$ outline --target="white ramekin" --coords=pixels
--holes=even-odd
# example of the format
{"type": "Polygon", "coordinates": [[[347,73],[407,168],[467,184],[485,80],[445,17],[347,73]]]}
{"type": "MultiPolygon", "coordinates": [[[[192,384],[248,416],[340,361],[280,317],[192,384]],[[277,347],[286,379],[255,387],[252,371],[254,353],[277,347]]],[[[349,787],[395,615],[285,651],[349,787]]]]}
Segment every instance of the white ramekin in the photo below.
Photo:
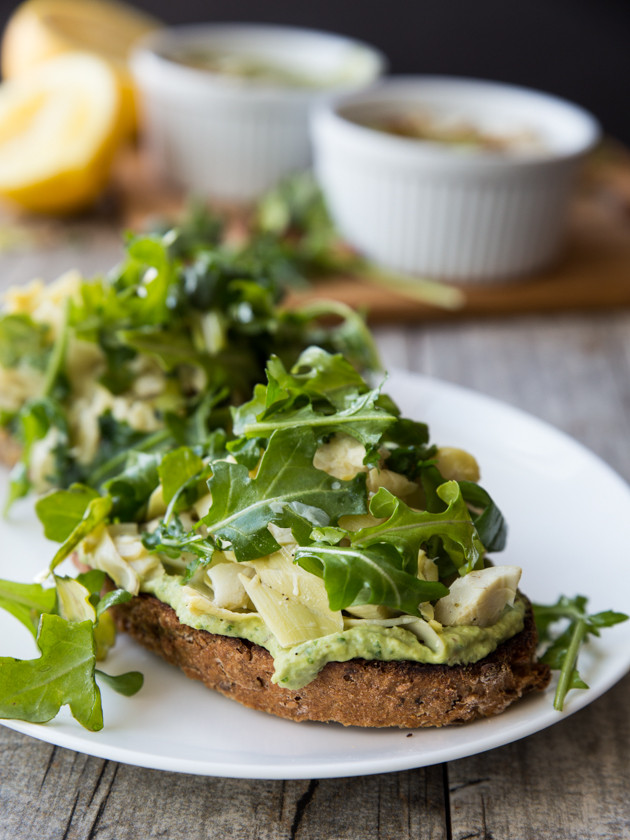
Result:
{"type": "Polygon", "coordinates": [[[251,201],[289,172],[310,166],[311,156],[308,121],[311,107],[336,93],[368,86],[383,72],[385,62],[381,53],[365,44],[341,36],[306,29],[258,24],[205,24],[160,29],[140,42],[132,55],[131,68],[139,93],[143,138],[153,165],[163,176],[196,195],[234,201],[251,201]],[[168,57],[181,49],[199,47],[273,59],[297,70],[325,77],[339,74],[339,84],[319,89],[290,87],[243,80],[186,66],[168,57]]]}
{"type": "Polygon", "coordinates": [[[347,240],[372,260],[392,269],[428,277],[466,281],[498,282],[539,269],[557,256],[563,238],[572,184],[579,161],[599,138],[599,126],[593,117],[574,105],[543,93],[497,83],[445,77],[418,76],[388,78],[365,91],[336,98],[316,110],[312,122],[316,172],[335,222],[347,240]],[[464,151],[442,144],[394,136],[353,122],[405,108],[466,120],[488,131],[528,130],[538,135],[544,150],[510,155],[481,151],[464,151]]]}

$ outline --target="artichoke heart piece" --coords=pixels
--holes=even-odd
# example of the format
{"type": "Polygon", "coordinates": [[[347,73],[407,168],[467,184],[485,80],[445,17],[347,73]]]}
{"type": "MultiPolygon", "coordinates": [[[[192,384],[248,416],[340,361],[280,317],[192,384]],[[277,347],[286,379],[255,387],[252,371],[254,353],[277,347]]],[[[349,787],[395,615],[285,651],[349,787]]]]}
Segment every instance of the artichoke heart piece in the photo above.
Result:
{"type": "Polygon", "coordinates": [[[437,632],[434,621],[429,622],[422,619],[418,619],[413,622],[405,625],[405,629],[411,631],[418,639],[429,647],[433,652],[446,657],[447,653],[444,639],[441,633],[437,632]]]}
{"type": "Polygon", "coordinates": [[[281,646],[286,647],[339,632],[343,629],[343,619],[340,611],[332,612],[329,607],[327,595],[322,581],[297,567],[280,551],[266,558],[251,563],[258,573],[254,578],[241,577],[241,581],[256,609],[268,628],[274,635],[281,646]]]}
{"type": "Polygon", "coordinates": [[[449,594],[435,603],[435,619],[445,626],[462,625],[475,625],[481,627],[486,627],[496,623],[506,606],[513,604],[521,574],[521,568],[513,566],[496,566],[471,572],[455,581],[450,588],[449,594]]]}
{"type": "Polygon", "coordinates": [[[88,620],[94,623],[96,619],[96,613],[94,607],[89,601],[90,591],[74,578],[55,576],[55,581],[59,602],[60,613],[66,620],[79,622],[88,620]]]}
{"type": "Polygon", "coordinates": [[[437,467],[445,479],[449,480],[451,479],[459,481],[464,480],[475,482],[479,482],[480,478],[480,471],[479,466],[474,456],[465,450],[454,447],[440,447],[437,452],[435,460],[437,467]]]}
{"type": "Polygon", "coordinates": [[[126,561],[120,555],[113,540],[105,526],[101,525],[80,543],[79,559],[92,568],[102,570],[114,581],[117,586],[126,590],[133,595],[137,595],[140,587],[140,577],[136,570],[126,561]]]}
{"type": "Polygon", "coordinates": [[[258,560],[252,561],[247,564],[255,570],[263,584],[270,587],[283,595],[288,596],[307,606],[311,611],[325,617],[334,616],[339,625],[338,629],[342,628],[342,623],[340,611],[334,613],[330,610],[328,597],[323,580],[308,572],[293,562],[293,551],[286,547],[282,547],[279,551],[258,560]]]}
{"type": "Polygon", "coordinates": [[[209,597],[205,595],[192,586],[182,585],[181,590],[183,597],[183,603],[187,610],[195,617],[212,616],[223,620],[229,623],[238,621],[242,627],[243,622],[254,622],[258,619],[255,612],[237,612],[224,608],[220,607],[209,597]]]}
{"type": "Polygon", "coordinates": [[[251,609],[251,602],[241,581],[241,577],[250,577],[254,575],[254,570],[236,563],[227,561],[214,565],[205,572],[214,594],[213,602],[219,607],[230,610],[243,609],[251,609]]]}
{"type": "Polygon", "coordinates": [[[350,480],[360,472],[367,472],[367,468],[363,463],[366,453],[365,446],[354,438],[344,433],[334,434],[328,442],[320,445],[315,453],[313,464],[316,468],[342,480],[350,480]]]}

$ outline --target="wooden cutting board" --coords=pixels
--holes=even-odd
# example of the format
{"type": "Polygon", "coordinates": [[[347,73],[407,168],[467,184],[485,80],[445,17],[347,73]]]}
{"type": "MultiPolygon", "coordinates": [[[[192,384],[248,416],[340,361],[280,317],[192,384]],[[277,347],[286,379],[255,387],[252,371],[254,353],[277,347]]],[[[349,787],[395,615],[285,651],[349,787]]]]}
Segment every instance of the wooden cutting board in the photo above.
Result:
{"type": "MultiPolygon", "coordinates": [[[[448,310],[423,303],[411,296],[358,277],[337,277],[319,280],[309,289],[291,294],[291,303],[324,298],[333,298],[366,310],[371,322],[412,322],[428,318],[453,318],[475,315],[503,316],[526,312],[557,312],[565,310],[594,310],[630,306],[630,152],[612,142],[604,145],[586,164],[570,212],[565,248],[556,264],[535,275],[499,283],[455,286],[461,291],[460,306],[448,310]]],[[[176,191],[164,188],[151,176],[141,158],[131,157],[122,162],[117,174],[117,189],[125,223],[132,227],[140,227],[148,216],[175,216],[181,211],[183,198],[176,191]]]]}

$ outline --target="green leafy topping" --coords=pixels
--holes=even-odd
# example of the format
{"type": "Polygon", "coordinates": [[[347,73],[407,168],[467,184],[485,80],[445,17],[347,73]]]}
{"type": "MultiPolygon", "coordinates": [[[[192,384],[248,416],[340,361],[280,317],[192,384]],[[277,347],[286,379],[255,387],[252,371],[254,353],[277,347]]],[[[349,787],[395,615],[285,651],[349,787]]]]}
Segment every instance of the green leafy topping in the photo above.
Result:
{"type": "Polygon", "coordinates": [[[109,592],[99,599],[96,610],[96,614],[97,618],[100,618],[106,610],[119,604],[126,603],[133,597],[132,594],[123,589],[117,589],[109,592]]]}
{"type": "Polygon", "coordinates": [[[185,552],[192,554],[195,558],[184,577],[184,582],[188,582],[198,567],[207,565],[212,561],[216,549],[214,543],[196,531],[186,531],[179,517],[175,514],[167,522],[163,521],[156,529],[142,535],[142,542],[147,549],[165,554],[168,558],[177,559],[185,552]]]}
{"type": "Polygon", "coordinates": [[[447,587],[440,583],[420,580],[417,576],[417,557],[415,573],[407,568],[409,564],[392,544],[382,543],[363,548],[317,545],[297,548],[295,556],[296,562],[308,571],[323,578],[332,610],[344,609],[348,607],[369,604],[380,604],[420,617],[419,604],[423,602],[439,598],[449,593],[447,587]]]}
{"type": "Polygon", "coordinates": [[[103,488],[109,493],[112,514],[124,521],[131,521],[142,516],[149,498],[159,483],[158,466],[161,460],[159,453],[147,453],[139,451],[132,451],[127,458],[124,471],[113,478],[104,483],[103,488]]]}
{"type": "Polygon", "coordinates": [[[12,421],[12,425],[16,437],[22,447],[20,460],[11,470],[9,493],[5,508],[5,514],[16,500],[27,495],[31,488],[31,482],[27,471],[35,444],[47,437],[49,433],[57,435],[54,450],[58,456],[57,461],[58,470],[64,463],[64,455],[68,455],[69,435],[65,413],[59,402],[51,397],[43,397],[26,401],[12,421]]]}
{"type": "Polygon", "coordinates": [[[163,457],[158,467],[158,472],[161,482],[164,501],[167,505],[179,496],[190,480],[198,476],[203,468],[203,462],[200,456],[189,447],[179,447],[163,457]]]}
{"type": "Polygon", "coordinates": [[[46,535],[58,541],[62,536],[62,544],[51,561],[50,567],[51,571],[74,550],[83,539],[108,517],[112,508],[112,498],[108,496],[99,496],[88,488],[79,485],[67,490],[57,490],[39,500],[35,506],[37,515],[44,526],[46,535]],[[68,501],[74,515],[68,517],[63,507],[64,501],[68,501]]]}
{"type": "Polygon", "coordinates": [[[218,547],[229,547],[234,551],[238,560],[252,560],[272,553],[280,547],[267,528],[269,522],[277,522],[288,511],[315,526],[335,524],[341,515],[365,513],[366,509],[365,475],[361,474],[349,481],[341,481],[314,467],[313,460],[317,443],[311,430],[294,427],[273,432],[255,478],[250,478],[247,468],[242,465],[218,461],[213,464],[213,474],[207,483],[214,499],[210,512],[201,520],[218,547]]]}
{"type": "Polygon", "coordinates": [[[28,584],[5,580],[0,580],[0,607],[12,614],[17,619],[36,637],[40,619],[42,613],[50,613],[55,611],[57,597],[55,588],[46,588],[39,584],[28,584]]]}
{"type": "Polygon", "coordinates": [[[138,692],[143,686],[144,678],[140,672],[134,671],[128,672],[118,675],[112,675],[95,668],[95,674],[115,691],[120,694],[126,696],[132,696],[138,692]]]}
{"type": "Polygon", "coordinates": [[[554,605],[533,604],[534,616],[541,641],[550,643],[541,659],[553,669],[561,671],[554,699],[554,708],[562,712],[567,692],[572,689],[585,689],[589,687],[581,677],[577,669],[577,664],[580,648],[589,635],[599,636],[601,629],[613,626],[628,619],[628,615],[609,610],[589,615],[586,610],[588,599],[584,596],[576,596],[572,599],[562,595],[554,605]],[[552,624],[563,620],[568,622],[564,630],[554,638],[551,631],[552,624]]]}
{"type": "Polygon", "coordinates": [[[369,453],[368,462],[376,461],[374,451],[386,430],[398,421],[396,416],[380,406],[380,388],[370,390],[362,379],[342,356],[329,354],[319,348],[313,347],[302,353],[296,365],[288,373],[279,358],[272,358],[267,365],[268,386],[256,385],[253,400],[233,410],[234,432],[247,438],[267,438],[275,431],[296,426],[310,427],[320,441],[333,433],[346,433],[360,441],[369,453]]]}
{"type": "Polygon", "coordinates": [[[71,534],[83,518],[90,503],[98,497],[98,493],[89,487],[82,485],[74,485],[67,490],[60,490],[54,491],[38,499],[35,505],[36,512],[44,527],[44,533],[47,538],[54,541],[63,543],[71,534]]]}
{"type": "MultiPolygon", "coordinates": [[[[195,208],[178,228],[128,237],[124,261],[105,276],[81,281],[78,290],[67,303],[63,323],[53,344],[52,328],[20,313],[0,317],[0,363],[6,367],[29,366],[45,373],[41,392],[13,413],[5,412],[1,419],[23,445],[22,460],[13,473],[8,505],[30,491],[32,446],[54,430],[46,479],[51,486],[63,488],[79,481],[99,490],[122,471],[133,451],[162,452],[176,444],[199,445],[215,428],[229,426],[229,406],[247,399],[254,384],[264,379],[264,363],[272,352],[289,366],[308,345],[316,344],[345,355],[360,369],[379,365],[374,344],[361,316],[343,304],[320,302],[287,312],[279,307],[288,287],[303,270],[301,261],[262,233],[259,242],[236,247],[221,242],[221,222],[195,208]],[[80,353],[78,340],[95,345],[101,352],[92,374],[115,396],[134,397],[133,387],[145,370],[159,366],[165,374],[162,390],[147,401],[156,421],[167,428],[149,436],[112,417],[108,409],[99,419],[100,445],[93,465],[78,461],[74,427],[67,417],[81,382],[72,380],[75,366],[69,364],[68,354],[80,353]],[[332,316],[335,324],[324,322],[332,316]]],[[[118,515],[127,516],[135,504],[137,516],[143,506],[136,489],[115,500],[118,515]]]]}
{"type": "Polygon", "coordinates": [[[87,729],[94,731],[102,729],[103,721],[100,692],[94,678],[95,660],[95,650],[92,621],[77,622],[67,621],[57,615],[43,614],[36,642],[42,656],[32,660],[18,660],[8,657],[0,657],[0,717],[43,723],[55,717],[63,705],[69,705],[72,715],[87,729]]]}
{"type": "Polygon", "coordinates": [[[460,480],[458,483],[464,500],[473,509],[472,518],[481,541],[488,552],[502,551],[505,547],[507,538],[507,525],[501,512],[489,494],[479,485],[473,482],[460,480]]]}
{"type": "Polygon", "coordinates": [[[370,502],[370,511],[374,517],[386,519],[382,524],[362,529],[351,535],[352,547],[362,548],[381,543],[393,545],[405,556],[417,558],[418,553],[432,537],[439,537],[446,552],[461,575],[481,567],[484,550],[457,482],[449,481],[438,487],[437,494],[448,506],[440,513],[413,509],[384,488],[380,488],[370,502]]]}

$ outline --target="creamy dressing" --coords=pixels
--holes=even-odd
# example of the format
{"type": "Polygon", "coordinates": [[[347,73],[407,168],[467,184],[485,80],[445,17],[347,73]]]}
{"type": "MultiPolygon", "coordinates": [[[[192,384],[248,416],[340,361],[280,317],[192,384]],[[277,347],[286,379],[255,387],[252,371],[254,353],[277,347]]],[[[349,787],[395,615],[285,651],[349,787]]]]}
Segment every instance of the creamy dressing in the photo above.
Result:
{"type": "Polygon", "coordinates": [[[141,591],[154,595],[172,607],[183,624],[215,634],[246,639],[267,649],[274,659],[275,670],[272,681],[286,688],[298,689],[312,681],[327,663],[333,661],[344,662],[355,658],[388,661],[410,661],[429,664],[458,665],[477,662],[492,652],[502,643],[522,630],[524,625],[525,602],[518,596],[513,607],[507,606],[498,621],[490,627],[466,626],[444,627],[440,633],[443,644],[440,651],[436,652],[420,641],[413,633],[401,626],[385,627],[367,622],[362,626],[356,626],[293,646],[282,648],[256,612],[242,613],[216,610],[204,611],[204,600],[212,608],[210,601],[201,595],[191,598],[191,587],[182,586],[182,578],[177,575],[169,575],[165,573],[149,577],[141,583],[141,591]]]}

